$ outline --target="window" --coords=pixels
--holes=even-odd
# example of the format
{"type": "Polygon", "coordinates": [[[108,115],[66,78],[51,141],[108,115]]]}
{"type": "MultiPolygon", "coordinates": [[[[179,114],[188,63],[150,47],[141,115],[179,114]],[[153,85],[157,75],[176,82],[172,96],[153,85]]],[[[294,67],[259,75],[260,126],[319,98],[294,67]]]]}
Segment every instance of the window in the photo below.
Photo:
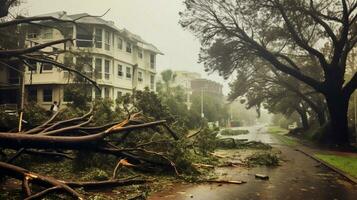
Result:
{"type": "Polygon", "coordinates": [[[110,38],[111,40],[110,36],[110,32],[109,31],[105,31],[104,37],[106,38],[104,39],[105,45],[105,50],[108,50],[109,52],[110,48],[110,41],[111,43],[110,38]]]}
{"type": "Polygon", "coordinates": [[[122,92],[121,91],[117,91],[117,99],[118,99],[122,96],[122,92]]]}
{"type": "Polygon", "coordinates": [[[43,102],[52,102],[52,89],[50,88],[46,88],[48,89],[43,89],[43,102]]]}
{"type": "Polygon", "coordinates": [[[143,74],[140,70],[138,73],[138,81],[141,82],[143,81],[143,74]]]}
{"type": "Polygon", "coordinates": [[[28,102],[37,102],[37,89],[35,88],[29,88],[28,93],[28,102]]]}
{"type": "Polygon", "coordinates": [[[105,60],[105,79],[108,80],[110,79],[110,61],[109,60],[105,60]]]}
{"type": "Polygon", "coordinates": [[[150,66],[151,68],[155,68],[155,54],[151,54],[150,57],[150,66]]]}
{"type": "Polygon", "coordinates": [[[43,39],[52,39],[53,37],[53,29],[47,29],[43,30],[43,39]]]}
{"type": "Polygon", "coordinates": [[[8,80],[9,84],[19,84],[20,79],[19,78],[19,72],[15,70],[10,68],[8,72],[8,80]]]}
{"type": "Polygon", "coordinates": [[[104,89],[104,97],[106,98],[110,98],[110,89],[106,87],[104,89]]]}
{"type": "Polygon", "coordinates": [[[131,53],[132,51],[132,44],[128,42],[127,41],[126,48],[126,52],[131,53]]]}
{"type": "Polygon", "coordinates": [[[50,71],[54,68],[53,67],[51,64],[47,63],[42,63],[42,70],[45,71],[50,71]]]}
{"type": "Polygon", "coordinates": [[[70,91],[70,87],[65,87],[63,91],[63,101],[66,102],[71,102],[72,100],[72,96],[70,91]]]}
{"type": "Polygon", "coordinates": [[[150,77],[150,89],[153,90],[154,90],[155,86],[155,77],[156,76],[152,75],[150,77]]]}
{"type": "Polygon", "coordinates": [[[142,50],[138,50],[138,56],[141,60],[143,57],[143,51],[142,50]]]}
{"type": "Polygon", "coordinates": [[[38,35],[37,33],[28,33],[27,37],[29,38],[27,39],[35,39],[39,36],[38,35]]]}
{"type": "Polygon", "coordinates": [[[118,65],[117,70],[118,68],[118,76],[121,77],[123,76],[123,69],[122,65],[118,65]]]}
{"type": "Polygon", "coordinates": [[[87,26],[77,26],[77,30],[76,41],[77,47],[93,47],[93,31],[91,27],[87,26]]]}
{"type": "Polygon", "coordinates": [[[29,72],[36,73],[37,71],[37,62],[31,61],[29,61],[30,66],[27,67],[27,68],[29,72]]]}
{"type": "Polygon", "coordinates": [[[126,67],[126,78],[129,78],[130,79],[132,75],[131,74],[131,68],[130,67],[126,67]]]}
{"type": "Polygon", "coordinates": [[[27,38],[30,39],[34,39],[38,38],[39,34],[39,31],[40,29],[30,26],[28,27],[27,38]]]}
{"type": "Polygon", "coordinates": [[[116,38],[118,39],[117,44],[117,48],[121,50],[122,50],[123,46],[123,41],[120,37],[116,38]]]}
{"type": "Polygon", "coordinates": [[[102,48],[102,29],[98,28],[96,28],[95,31],[95,47],[98,48],[102,48]]]}
{"type": "Polygon", "coordinates": [[[100,91],[96,88],[94,88],[95,94],[95,98],[99,99],[99,98],[103,97],[101,95],[101,91],[100,91]]]}
{"type": "Polygon", "coordinates": [[[101,79],[103,78],[102,75],[102,59],[98,58],[97,58],[95,60],[95,67],[96,77],[97,79],[101,79]]]}
{"type": "Polygon", "coordinates": [[[73,64],[73,56],[69,55],[65,55],[64,58],[64,65],[68,66],[72,66],[73,64]]]}

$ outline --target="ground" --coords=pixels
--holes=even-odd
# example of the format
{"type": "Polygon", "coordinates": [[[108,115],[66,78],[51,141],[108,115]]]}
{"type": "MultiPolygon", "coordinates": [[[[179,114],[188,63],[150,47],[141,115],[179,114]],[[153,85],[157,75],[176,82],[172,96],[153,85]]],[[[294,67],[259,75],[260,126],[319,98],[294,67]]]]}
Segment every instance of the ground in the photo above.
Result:
{"type": "MultiPolygon", "coordinates": [[[[155,200],[163,200],[168,199],[183,200],[188,199],[217,200],[256,199],[282,199],[286,200],[291,199],[317,199],[315,200],[335,199],[344,200],[355,199],[357,195],[357,186],[353,184],[343,177],[318,162],[310,157],[296,150],[298,144],[291,139],[284,140],[279,133],[269,134],[266,126],[256,126],[252,127],[243,127],[239,129],[249,129],[249,134],[236,136],[236,138],[260,141],[271,144],[276,150],[281,151],[281,157],[283,161],[279,167],[256,167],[252,168],[240,167],[216,167],[215,172],[220,175],[219,179],[232,180],[242,180],[248,182],[240,185],[224,184],[177,184],[169,186],[162,191],[151,195],[148,199],[155,200]],[[254,178],[256,173],[269,175],[269,180],[262,180],[254,178]]],[[[232,156],[240,162],[240,156],[232,156]]]]}

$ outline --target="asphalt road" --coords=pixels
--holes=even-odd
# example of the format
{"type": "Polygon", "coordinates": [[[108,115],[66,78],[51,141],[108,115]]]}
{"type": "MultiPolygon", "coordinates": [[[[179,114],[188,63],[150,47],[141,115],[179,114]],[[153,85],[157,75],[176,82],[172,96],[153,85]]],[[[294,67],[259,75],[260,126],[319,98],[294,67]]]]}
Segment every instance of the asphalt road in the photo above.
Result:
{"type": "Polygon", "coordinates": [[[250,169],[238,167],[232,168],[224,167],[215,169],[218,174],[224,174],[225,180],[243,180],[248,182],[242,185],[212,184],[178,184],[171,187],[164,191],[152,195],[149,199],[154,200],[222,200],[244,200],[248,199],[257,200],[261,199],[274,200],[343,200],[353,200],[357,199],[357,187],[352,184],[339,175],[325,167],[309,157],[295,150],[294,148],[282,145],[273,135],[266,133],[266,128],[262,126],[255,126],[251,127],[243,127],[239,129],[247,129],[251,132],[246,135],[235,136],[238,139],[245,139],[265,142],[271,144],[282,152],[281,154],[284,161],[281,166],[274,168],[262,167],[250,168],[250,169]],[[254,177],[255,173],[265,174],[269,176],[269,180],[259,180],[254,177]]]}

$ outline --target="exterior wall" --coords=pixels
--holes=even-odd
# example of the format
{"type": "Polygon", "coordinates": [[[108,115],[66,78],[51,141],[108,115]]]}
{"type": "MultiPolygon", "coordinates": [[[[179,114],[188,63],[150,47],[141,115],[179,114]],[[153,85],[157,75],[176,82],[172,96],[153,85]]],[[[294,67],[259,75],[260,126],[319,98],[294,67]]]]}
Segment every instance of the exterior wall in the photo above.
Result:
{"type": "MultiPolygon", "coordinates": [[[[134,88],[142,91],[146,86],[155,92],[155,83],[152,88],[151,77],[156,75],[156,68],[151,66],[150,57],[152,54],[156,56],[157,52],[142,48],[146,45],[132,39],[118,30],[102,24],[81,24],[81,28],[77,25],[73,25],[67,29],[73,31],[70,33],[75,41],[73,45],[68,46],[70,51],[79,53],[84,51],[89,53],[92,58],[92,65],[93,71],[96,67],[96,59],[101,59],[101,69],[102,78],[96,80],[99,85],[102,89],[100,96],[104,98],[109,90],[109,98],[116,99],[119,94],[131,93],[134,88]],[[76,38],[79,29],[84,27],[93,32],[92,47],[77,47],[81,41],[76,38]],[[96,48],[96,30],[102,29],[101,48],[96,48]],[[109,61],[109,77],[105,75],[106,61],[109,61]],[[131,43],[131,53],[127,52],[127,45],[131,43]],[[109,43],[106,43],[106,32],[109,32],[109,43]],[[122,66],[122,76],[119,76],[119,66],[122,66]],[[130,77],[127,77],[127,69],[130,69],[130,77]],[[122,42],[122,48],[120,48],[119,37],[122,42]],[[142,75],[140,81],[138,80],[139,76],[139,71],[142,75]],[[110,48],[108,51],[105,44],[109,44],[110,48]]],[[[25,73],[25,84],[30,87],[36,86],[38,89],[37,96],[38,94],[37,102],[44,107],[50,106],[52,102],[43,102],[43,87],[49,87],[53,88],[53,101],[63,102],[63,85],[68,82],[68,72],[62,70],[55,67],[50,70],[44,70],[40,73],[41,66],[38,65],[36,71],[30,72],[28,68],[25,73]],[[32,80],[29,79],[32,74],[32,80]]],[[[28,38],[29,42],[26,45],[31,46],[47,42],[64,38],[60,31],[53,29],[50,32],[48,28],[42,28],[36,33],[36,37],[28,38]],[[52,35],[47,33],[52,32],[52,35]]],[[[60,55],[56,61],[64,63],[64,55],[60,55]]],[[[54,46],[55,48],[64,49],[64,44],[54,46]]],[[[96,93],[93,88],[92,98],[94,98],[96,93]]],[[[51,47],[46,50],[53,50],[51,47]]],[[[2,78],[0,75],[0,82],[2,78]]]]}

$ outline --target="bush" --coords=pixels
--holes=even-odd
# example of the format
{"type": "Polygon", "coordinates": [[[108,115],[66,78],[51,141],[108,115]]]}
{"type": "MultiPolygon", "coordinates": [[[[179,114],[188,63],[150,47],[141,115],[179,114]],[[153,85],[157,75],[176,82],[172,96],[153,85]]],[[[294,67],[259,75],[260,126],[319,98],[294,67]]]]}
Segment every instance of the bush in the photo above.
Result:
{"type": "Polygon", "coordinates": [[[247,157],[246,160],[247,164],[253,166],[257,165],[270,166],[278,166],[279,164],[279,157],[276,153],[268,152],[259,152],[247,157]]]}

